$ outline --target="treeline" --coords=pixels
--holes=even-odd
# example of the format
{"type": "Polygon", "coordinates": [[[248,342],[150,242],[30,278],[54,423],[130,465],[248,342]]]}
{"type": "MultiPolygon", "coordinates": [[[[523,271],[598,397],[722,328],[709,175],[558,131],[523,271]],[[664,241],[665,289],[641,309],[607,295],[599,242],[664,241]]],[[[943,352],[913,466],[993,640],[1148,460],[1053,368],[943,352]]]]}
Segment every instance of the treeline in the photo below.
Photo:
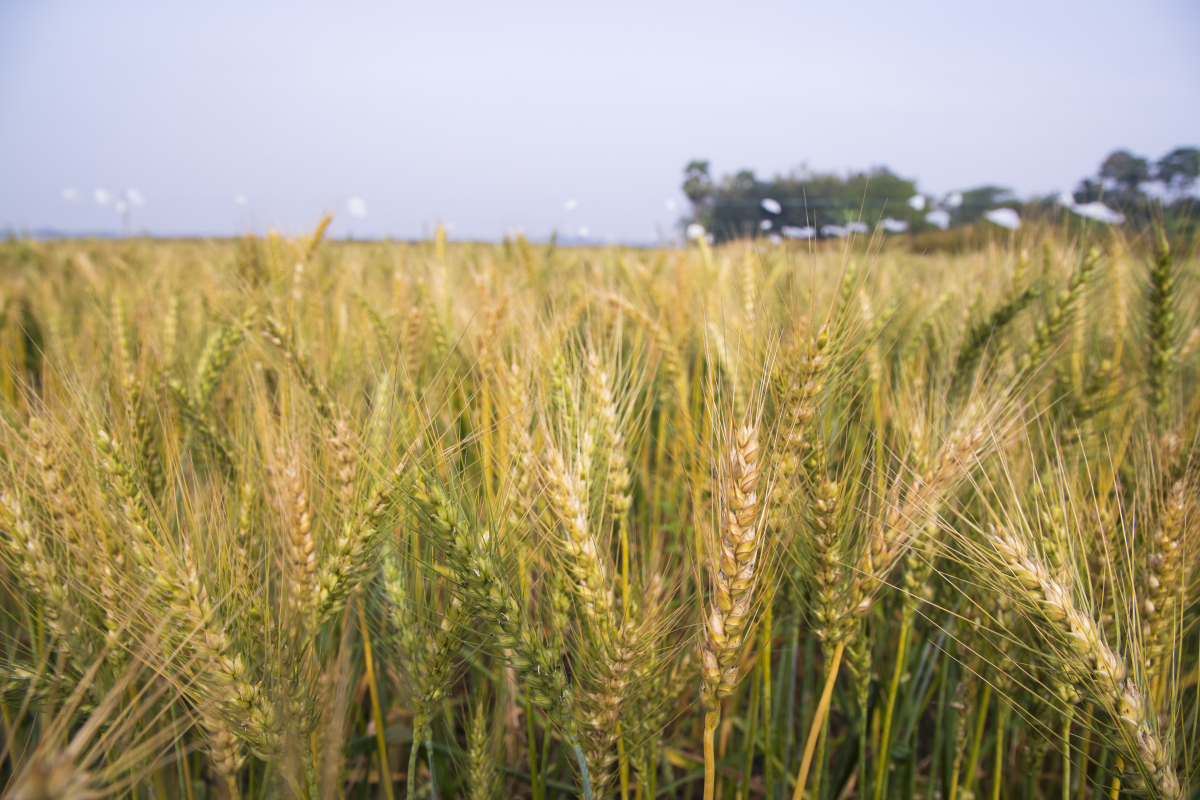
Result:
{"type": "Polygon", "coordinates": [[[688,222],[701,224],[720,241],[764,233],[768,235],[790,229],[812,228],[817,231],[828,226],[842,226],[860,220],[873,220],[884,212],[904,215],[905,200],[917,194],[915,181],[899,177],[884,167],[842,176],[834,173],[796,173],[762,181],[751,170],[743,170],[714,182],[710,175],[708,161],[693,161],[685,169],[684,191],[692,205],[693,213],[688,222]]]}
{"type": "Polygon", "coordinates": [[[1117,221],[1141,227],[1155,223],[1174,235],[1193,232],[1194,190],[1200,177],[1200,149],[1180,146],[1153,162],[1124,150],[1114,151],[1101,163],[1095,175],[1083,178],[1073,192],[1020,200],[1009,188],[989,184],[936,197],[919,194],[916,179],[900,177],[884,166],[847,174],[800,171],[762,180],[751,169],[713,178],[708,161],[694,160],[685,167],[682,189],[691,202],[691,215],[681,221],[694,237],[701,229],[716,242],[756,236],[782,236],[790,238],[836,238],[879,225],[888,232],[917,232],[973,225],[1001,208],[1009,208],[1021,215],[1044,215],[1069,209],[1069,218],[1080,223],[1088,219],[1110,224],[1117,221]]]}

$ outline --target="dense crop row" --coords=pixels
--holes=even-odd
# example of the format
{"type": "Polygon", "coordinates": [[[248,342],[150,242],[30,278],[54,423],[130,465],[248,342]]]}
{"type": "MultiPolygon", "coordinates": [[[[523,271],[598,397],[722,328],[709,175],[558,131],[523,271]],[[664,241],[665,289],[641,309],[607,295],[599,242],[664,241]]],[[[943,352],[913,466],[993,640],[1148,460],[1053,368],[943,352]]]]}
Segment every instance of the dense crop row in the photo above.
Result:
{"type": "Polygon", "coordinates": [[[15,798],[510,797],[902,798],[1195,797],[1200,769],[1196,553],[1200,543],[1200,344],[1195,259],[1172,257],[1166,245],[1028,232],[968,254],[925,258],[856,244],[795,249],[748,243],[658,251],[449,244],[333,243],[314,237],[220,242],[8,243],[0,253],[0,514],[3,748],[0,774],[15,798]]]}

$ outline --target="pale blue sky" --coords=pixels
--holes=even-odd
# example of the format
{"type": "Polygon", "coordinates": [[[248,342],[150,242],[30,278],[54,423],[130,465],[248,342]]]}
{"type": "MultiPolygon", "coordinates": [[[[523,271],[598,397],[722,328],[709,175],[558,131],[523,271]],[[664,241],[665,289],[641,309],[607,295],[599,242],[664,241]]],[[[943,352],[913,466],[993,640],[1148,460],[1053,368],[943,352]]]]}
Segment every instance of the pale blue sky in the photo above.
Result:
{"type": "Polygon", "coordinates": [[[586,227],[595,239],[651,240],[658,225],[667,232],[686,205],[678,189],[683,165],[693,157],[709,158],[718,174],[748,166],[764,176],[800,166],[837,171],[884,163],[933,194],[994,181],[1025,195],[1070,188],[1113,148],[1126,147],[1154,158],[1179,145],[1200,143],[1200,4],[1193,2],[993,2],[725,3],[568,2],[302,3],[0,0],[0,227],[119,231],[117,213],[92,201],[93,189],[139,189],[147,204],[134,212],[134,226],[157,234],[304,231],[328,208],[336,212],[335,235],[418,237],[438,219],[453,223],[454,237],[497,238],[518,225],[535,238],[586,227]],[[366,201],[365,219],[345,213],[351,196],[366,201]],[[74,205],[61,198],[69,186],[82,195],[74,205]]]}

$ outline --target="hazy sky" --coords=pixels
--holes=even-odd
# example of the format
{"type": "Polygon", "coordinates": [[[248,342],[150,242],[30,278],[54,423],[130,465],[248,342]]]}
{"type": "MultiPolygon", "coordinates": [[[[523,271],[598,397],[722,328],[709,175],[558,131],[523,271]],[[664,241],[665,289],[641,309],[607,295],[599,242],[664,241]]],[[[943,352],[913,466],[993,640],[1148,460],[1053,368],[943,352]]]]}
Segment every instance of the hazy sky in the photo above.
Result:
{"type": "Polygon", "coordinates": [[[1176,146],[1200,142],[1200,2],[977,2],[737,3],[555,2],[301,3],[0,0],[0,227],[100,231],[121,229],[113,205],[97,206],[92,191],[138,188],[147,203],[133,212],[134,228],[158,234],[305,231],[327,210],[335,210],[334,234],[419,236],[441,218],[457,237],[497,238],[516,226],[535,237],[587,227],[591,237],[646,241],[671,226],[687,205],[678,188],[688,159],[709,158],[717,174],[747,167],[765,176],[799,167],[841,171],[883,163],[935,194],[992,181],[1025,195],[1070,188],[1116,146],[1156,158],[1176,146]],[[364,219],[346,213],[352,196],[366,201],[364,219]],[[74,205],[61,195],[70,186],[80,193],[74,205]]]}

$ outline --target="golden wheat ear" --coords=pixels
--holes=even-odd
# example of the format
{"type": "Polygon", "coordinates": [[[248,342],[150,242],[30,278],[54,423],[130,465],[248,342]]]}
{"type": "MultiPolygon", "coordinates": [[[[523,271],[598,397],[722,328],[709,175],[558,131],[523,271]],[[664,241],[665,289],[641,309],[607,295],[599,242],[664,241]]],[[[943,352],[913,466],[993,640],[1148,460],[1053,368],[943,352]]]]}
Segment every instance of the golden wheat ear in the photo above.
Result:
{"type": "Polygon", "coordinates": [[[720,719],[720,701],[733,695],[739,680],[739,667],[744,636],[754,608],[761,531],[759,498],[760,454],[757,422],[738,424],[728,437],[727,449],[719,466],[723,484],[715,548],[707,557],[714,596],[701,637],[701,702],[705,710],[704,738],[706,779],[705,798],[711,800],[715,788],[715,732],[720,719]]]}

